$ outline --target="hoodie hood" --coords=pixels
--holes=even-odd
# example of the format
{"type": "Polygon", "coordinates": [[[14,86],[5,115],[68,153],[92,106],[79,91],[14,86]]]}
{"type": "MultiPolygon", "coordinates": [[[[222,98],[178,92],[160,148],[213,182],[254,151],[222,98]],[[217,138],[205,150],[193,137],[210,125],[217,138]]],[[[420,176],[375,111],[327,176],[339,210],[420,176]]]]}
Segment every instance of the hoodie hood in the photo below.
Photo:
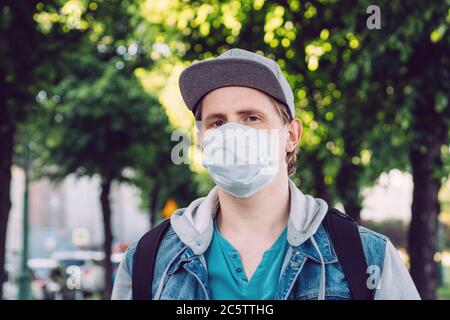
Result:
{"type": "MultiPolygon", "coordinates": [[[[186,208],[175,211],[171,217],[171,225],[173,229],[182,242],[192,249],[195,255],[202,255],[208,248],[213,236],[213,219],[216,212],[218,201],[217,185],[209,193],[206,197],[200,198],[194,201],[186,208]]],[[[300,245],[309,238],[315,234],[326,214],[328,210],[328,205],[324,200],[303,194],[297,187],[292,180],[289,180],[290,198],[290,210],[288,224],[287,238],[290,245],[296,247],[300,245]]]]}

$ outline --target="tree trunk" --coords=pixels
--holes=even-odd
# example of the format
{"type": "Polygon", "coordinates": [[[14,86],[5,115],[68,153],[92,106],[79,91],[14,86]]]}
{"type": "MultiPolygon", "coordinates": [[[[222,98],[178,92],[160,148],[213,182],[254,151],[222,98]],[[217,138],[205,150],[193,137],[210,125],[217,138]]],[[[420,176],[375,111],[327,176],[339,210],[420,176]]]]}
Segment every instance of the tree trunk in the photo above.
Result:
{"type": "Polygon", "coordinates": [[[5,268],[6,242],[8,219],[11,206],[10,193],[11,173],[15,128],[10,125],[4,125],[0,124],[0,203],[0,299],[3,299],[3,284],[5,281],[6,272],[5,268]]]}
{"type": "Polygon", "coordinates": [[[448,128],[437,117],[434,122],[429,119],[419,118],[416,117],[418,124],[414,130],[419,136],[424,137],[424,141],[415,143],[411,149],[410,156],[414,185],[412,207],[412,214],[410,226],[408,243],[411,267],[410,272],[413,279],[422,299],[436,299],[436,290],[438,286],[439,273],[437,264],[434,259],[435,254],[437,250],[437,238],[438,216],[440,212],[440,205],[438,199],[438,193],[441,187],[440,178],[433,176],[433,170],[442,166],[440,155],[441,151],[441,147],[445,142],[448,132],[448,128]]]}
{"type": "Polygon", "coordinates": [[[104,291],[104,300],[110,299],[112,291],[113,284],[112,279],[112,268],[111,257],[112,249],[111,249],[113,237],[112,235],[111,220],[111,214],[110,199],[109,199],[111,187],[112,179],[104,178],[101,187],[101,194],[100,198],[101,202],[103,218],[104,234],[104,240],[103,249],[105,254],[104,263],[104,282],[105,286],[104,291]]]}
{"type": "Polygon", "coordinates": [[[331,186],[325,183],[325,177],[323,173],[323,168],[326,166],[323,160],[319,158],[316,152],[313,152],[313,158],[307,163],[311,163],[311,169],[313,173],[314,185],[314,189],[315,193],[314,196],[323,199],[331,208],[334,204],[331,195],[332,192],[330,192],[331,186]]]}
{"type": "Polygon", "coordinates": [[[150,227],[153,228],[156,226],[158,209],[159,203],[158,199],[159,197],[159,191],[156,187],[151,194],[150,200],[150,204],[149,208],[150,212],[149,211],[150,219],[150,227]]]}
{"type": "Polygon", "coordinates": [[[359,192],[359,186],[358,182],[359,176],[359,168],[351,162],[348,155],[347,158],[343,159],[343,163],[341,169],[340,169],[336,179],[336,184],[337,192],[339,196],[343,203],[344,208],[346,213],[356,221],[360,222],[360,213],[362,208],[361,199],[359,192]]]}

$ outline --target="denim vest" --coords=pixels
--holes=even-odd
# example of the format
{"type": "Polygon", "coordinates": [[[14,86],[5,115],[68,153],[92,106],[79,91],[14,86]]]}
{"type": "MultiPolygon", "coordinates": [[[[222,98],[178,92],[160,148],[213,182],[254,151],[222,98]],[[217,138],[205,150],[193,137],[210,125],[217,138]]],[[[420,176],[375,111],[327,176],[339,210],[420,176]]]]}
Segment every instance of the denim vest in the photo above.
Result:
{"type": "MultiPolygon", "coordinates": [[[[275,299],[280,300],[292,300],[315,299],[319,298],[319,286],[321,275],[325,271],[324,298],[332,300],[351,298],[350,289],[326,229],[322,223],[313,236],[315,243],[310,238],[297,246],[290,246],[285,258],[279,278],[278,287],[275,299]],[[319,249],[323,260],[321,261],[317,248],[319,249]]],[[[209,291],[207,266],[203,255],[197,255],[179,239],[173,228],[169,227],[160,244],[156,260],[152,285],[152,299],[177,300],[181,299],[192,300],[206,300],[210,298],[209,291]]],[[[381,275],[385,254],[386,246],[388,239],[384,236],[360,226],[359,231],[367,264],[371,270],[378,271],[381,275]]],[[[133,256],[136,248],[136,244],[130,246],[126,254],[124,263],[130,274],[132,270],[133,256]]]]}

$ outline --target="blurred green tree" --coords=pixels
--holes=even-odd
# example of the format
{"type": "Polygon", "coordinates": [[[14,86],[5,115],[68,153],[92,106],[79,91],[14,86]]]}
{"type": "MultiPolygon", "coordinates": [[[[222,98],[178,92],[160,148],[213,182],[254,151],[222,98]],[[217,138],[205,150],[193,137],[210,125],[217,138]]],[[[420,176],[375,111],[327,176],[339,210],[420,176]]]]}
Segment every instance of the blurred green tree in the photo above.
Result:
{"type": "MultiPolygon", "coordinates": [[[[113,59],[107,63],[103,63],[94,56],[84,55],[79,58],[73,76],[67,77],[52,90],[62,98],[57,104],[50,103],[46,106],[50,109],[52,122],[47,139],[48,156],[44,163],[47,168],[46,174],[54,179],[62,179],[71,173],[80,176],[99,176],[101,180],[101,191],[100,198],[103,215],[105,263],[105,298],[108,298],[112,288],[112,268],[110,260],[113,236],[111,226],[110,191],[113,182],[131,182],[133,170],[143,162],[153,158],[153,154],[159,154],[159,146],[167,143],[162,135],[165,131],[168,124],[164,111],[156,100],[143,91],[137,79],[118,68],[118,59],[113,59]],[[142,148],[146,151],[136,157],[136,148],[142,148]]],[[[157,168],[162,171],[172,163],[168,162],[157,168]]],[[[152,161],[152,165],[158,165],[152,161]]]]}
{"type": "MultiPolygon", "coordinates": [[[[6,235],[9,213],[11,206],[10,194],[11,168],[13,163],[17,132],[21,124],[40,111],[36,106],[36,100],[40,89],[44,89],[62,74],[54,70],[65,70],[65,53],[70,52],[80,37],[79,33],[68,32],[64,34],[64,42],[59,41],[63,35],[62,29],[49,34],[44,34],[34,19],[40,2],[36,0],[24,1],[6,1],[2,2],[0,9],[0,89],[0,132],[1,136],[0,143],[0,299],[3,295],[3,283],[5,279],[4,262],[5,264],[6,235]]],[[[54,6],[55,1],[46,1],[50,6],[54,6]]]]}
{"type": "MultiPolygon", "coordinates": [[[[142,206],[148,210],[150,226],[154,227],[160,219],[165,218],[161,214],[164,204],[171,199],[176,202],[177,207],[186,207],[191,201],[197,197],[198,184],[194,178],[194,174],[190,170],[188,165],[183,163],[175,165],[172,160],[172,151],[177,141],[171,141],[171,132],[167,130],[156,133],[156,136],[159,140],[159,144],[145,145],[137,145],[133,150],[133,156],[139,159],[139,163],[136,167],[135,174],[132,181],[141,191],[142,206]]],[[[186,134],[184,138],[189,139],[186,134]]]]}
{"type": "Polygon", "coordinates": [[[436,2],[438,3],[394,2],[385,2],[382,7],[383,23],[380,32],[365,32],[364,49],[371,60],[369,100],[381,115],[380,127],[387,126],[390,140],[393,145],[396,141],[404,155],[394,151],[393,156],[407,156],[409,170],[413,177],[414,186],[411,219],[408,244],[411,266],[410,272],[423,299],[435,299],[439,276],[436,262],[438,217],[441,210],[438,195],[444,181],[449,177],[448,164],[450,140],[450,107],[448,101],[450,89],[450,34],[446,31],[450,24],[449,1],[436,2]]]}

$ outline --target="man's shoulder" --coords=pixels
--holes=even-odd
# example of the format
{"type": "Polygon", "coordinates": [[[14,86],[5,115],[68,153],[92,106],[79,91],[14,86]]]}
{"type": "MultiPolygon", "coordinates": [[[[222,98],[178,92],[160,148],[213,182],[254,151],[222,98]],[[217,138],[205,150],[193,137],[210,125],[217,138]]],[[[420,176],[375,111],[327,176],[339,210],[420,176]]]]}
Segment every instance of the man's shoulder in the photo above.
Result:
{"type": "Polygon", "coordinates": [[[363,248],[366,258],[368,265],[376,265],[381,268],[383,267],[386,250],[387,244],[389,241],[388,237],[375,231],[359,225],[358,228],[363,248]]]}
{"type": "MultiPolygon", "coordinates": [[[[137,249],[138,244],[141,239],[149,232],[150,232],[155,228],[152,228],[140,236],[138,240],[133,241],[128,247],[125,253],[125,262],[127,271],[131,273],[132,269],[134,255],[137,249]]],[[[177,244],[181,241],[176,234],[170,223],[162,236],[161,241],[159,247],[172,247],[177,244]]],[[[156,227],[160,224],[157,225],[156,227]]]]}
{"type": "Polygon", "coordinates": [[[389,239],[388,237],[384,235],[373,230],[372,230],[358,224],[358,228],[361,238],[363,238],[367,241],[371,241],[378,242],[385,245],[389,239]]]}

